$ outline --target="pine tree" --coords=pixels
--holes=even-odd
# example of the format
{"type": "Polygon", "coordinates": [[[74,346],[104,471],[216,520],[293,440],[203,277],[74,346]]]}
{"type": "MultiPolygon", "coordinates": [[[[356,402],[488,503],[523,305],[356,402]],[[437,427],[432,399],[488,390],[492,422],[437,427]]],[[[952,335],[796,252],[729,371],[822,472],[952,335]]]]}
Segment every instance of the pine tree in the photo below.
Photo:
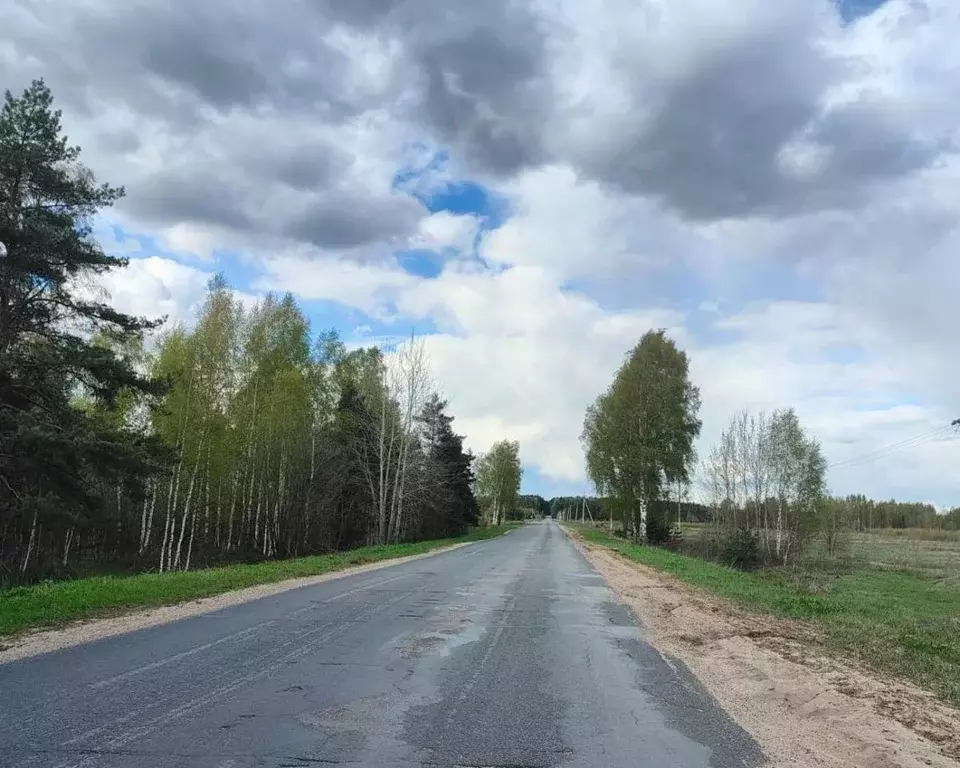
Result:
{"type": "Polygon", "coordinates": [[[122,344],[138,337],[155,323],[125,315],[82,291],[79,286],[112,269],[126,265],[126,260],[105,254],[92,235],[92,218],[123,195],[123,189],[96,184],[93,174],[79,162],[80,148],[70,146],[61,132],[60,112],[53,109],[51,93],[42,81],[36,81],[17,99],[7,92],[0,116],[0,514],[20,533],[7,541],[27,541],[18,567],[22,574],[31,567],[32,543],[39,535],[37,526],[68,529],[72,515],[97,511],[104,489],[123,484],[136,489],[162,454],[159,443],[125,424],[118,424],[72,404],[78,394],[109,409],[123,392],[155,393],[159,390],[110,345],[95,342],[96,335],[122,344]]]}

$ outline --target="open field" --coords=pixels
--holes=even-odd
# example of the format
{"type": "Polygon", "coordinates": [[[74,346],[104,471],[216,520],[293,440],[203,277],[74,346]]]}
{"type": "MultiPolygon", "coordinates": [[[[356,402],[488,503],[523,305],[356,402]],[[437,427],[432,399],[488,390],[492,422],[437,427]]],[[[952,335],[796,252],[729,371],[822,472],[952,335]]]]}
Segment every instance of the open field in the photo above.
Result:
{"type": "Polygon", "coordinates": [[[918,529],[897,529],[878,533],[851,534],[849,558],[852,564],[858,567],[883,571],[899,571],[946,582],[960,589],[960,532],[950,531],[930,531],[918,529]]]}
{"type": "Polygon", "coordinates": [[[456,538],[361,548],[342,552],[294,559],[228,566],[187,572],[148,573],[124,577],[105,576],[46,583],[0,591],[0,637],[39,627],[55,627],[74,620],[108,616],[132,609],[168,605],[215,595],[252,586],[317,575],[365,564],[426,553],[442,547],[490,538],[504,533],[516,525],[476,528],[469,535],[456,538]]]}
{"type": "MultiPolygon", "coordinates": [[[[807,548],[805,570],[808,577],[815,578],[817,570],[831,575],[854,567],[883,571],[899,571],[946,581],[955,585],[960,584],[960,531],[914,528],[900,529],[878,529],[868,532],[847,534],[845,545],[839,555],[829,557],[817,541],[812,543],[807,548]]],[[[695,541],[710,530],[710,525],[705,523],[682,523],[684,540],[695,541]]]]}
{"type": "Polygon", "coordinates": [[[872,533],[853,536],[849,553],[841,559],[818,558],[804,569],[774,569],[745,573],[714,563],[656,548],[635,545],[597,528],[583,528],[585,540],[605,545],[629,559],[661,570],[745,609],[808,623],[822,640],[825,648],[880,672],[904,678],[926,688],[954,706],[960,706],[960,541],[929,541],[872,533]]]}

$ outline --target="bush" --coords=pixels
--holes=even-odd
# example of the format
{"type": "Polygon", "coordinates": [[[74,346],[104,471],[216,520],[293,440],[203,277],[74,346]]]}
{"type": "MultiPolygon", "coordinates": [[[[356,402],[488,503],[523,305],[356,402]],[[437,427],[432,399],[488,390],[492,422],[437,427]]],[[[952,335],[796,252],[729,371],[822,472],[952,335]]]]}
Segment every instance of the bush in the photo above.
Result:
{"type": "Polygon", "coordinates": [[[760,551],[758,534],[748,529],[740,528],[730,533],[723,543],[722,561],[731,567],[741,570],[754,570],[760,565],[760,551]]]}
{"type": "Polygon", "coordinates": [[[646,521],[646,539],[648,544],[655,546],[667,546],[670,540],[671,531],[669,522],[662,516],[654,514],[648,514],[646,521]]]}
{"type": "Polygon", "coordinates": [[[679,524],[675,524],[670,530],[666,548],[673,552],[678,552],[682,551],[684,544],[684,538],[683,531],[679,524]]]}

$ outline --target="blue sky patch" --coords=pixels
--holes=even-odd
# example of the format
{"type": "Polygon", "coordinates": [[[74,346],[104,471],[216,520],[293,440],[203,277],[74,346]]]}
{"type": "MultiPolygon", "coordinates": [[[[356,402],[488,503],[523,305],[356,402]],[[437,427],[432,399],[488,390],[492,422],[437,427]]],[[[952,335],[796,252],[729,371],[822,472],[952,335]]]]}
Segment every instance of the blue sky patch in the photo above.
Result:
{"type": "Polygon", "coordinates": [[[416,195],[431,213],[446,211],[451,213],[473,215],[483,220],[485,229],[496,229],[507,219],[508,209],[506,201],[478,183],[466,180],[450,182],[426,195],[416,195]]]}
{"type": "Polygon", "coordinates": [[[423,249],[396,252],[396,260],[406,272],[424,278],[436,278],[441,274],[445,260],[442,254],[435,251],[423,249]]]}
{"type": "Polygon", "coordinates": [[[849,22],[868,15],[884,4],[887,0],[837,0],[837,5],[844,21],[849,22]]]}

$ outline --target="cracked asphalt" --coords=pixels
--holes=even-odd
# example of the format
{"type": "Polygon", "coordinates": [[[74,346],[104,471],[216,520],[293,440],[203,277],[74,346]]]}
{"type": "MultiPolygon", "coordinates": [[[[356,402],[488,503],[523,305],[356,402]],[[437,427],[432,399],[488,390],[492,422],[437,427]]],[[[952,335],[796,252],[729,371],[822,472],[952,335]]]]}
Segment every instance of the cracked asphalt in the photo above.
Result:
{"type": "Polygon", "coordinates": [[[82,768],[132,766],[231,768],[325,764],[368,766],[549,766],[685,768],[759,765],[763,758],[756,744],[726,715],[679,662],[664,657],[644,640],[644,633],[554,522],[531,523],[505,536],[392,567],[298,589],[212,613],[0,666],[0,764],[10,767],[82,768]]]}

